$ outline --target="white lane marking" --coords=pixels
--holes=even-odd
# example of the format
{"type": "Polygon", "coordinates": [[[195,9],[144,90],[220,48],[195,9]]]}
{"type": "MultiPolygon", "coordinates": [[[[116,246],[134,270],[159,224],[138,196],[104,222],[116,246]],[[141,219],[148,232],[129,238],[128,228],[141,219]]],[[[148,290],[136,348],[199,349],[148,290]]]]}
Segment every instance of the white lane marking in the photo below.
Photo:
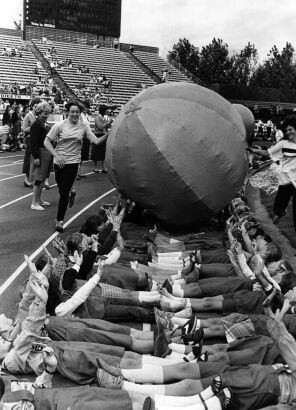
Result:
{"type": "Polygon", "coordinates": [[[3,165],[0,165],[0,168],[14,166],[21,164],[22,161],[19,161],[21,162],[7,164],[3,165]]]}
{"type": "MultiPolygon", "coordinates": [[[[7,203],[0,206],[0,210],[19,201],[28,197],[34,194],[32,192],[28,194],[15,199],[7,203]]],[[[58,185],[56,184],[52,184],[51,186],[50,184],[50,188],[56,187],[58,185]]],[[[1,179],[0,182],[11,178],[15,178],[16,176],[15,177],[5,178],[6,179],[1,179]]],[[[95,173],[93,172],[89,172],[84,175],[90,175],[95,173]]],[[[46,188],[42,189],[45,190],[45,189],[46,188]]],[[[22,173],[21,175],[23,175],[22,173]]]]}
{"type": "Polygon", "coordinates": [[[19,157],[23,157],[24,155],[25,154],[21,154],[17,155],[5,156],[1,157],[0,155],[0,159],[12,158],[19,157]]]}
{"type": "MultiPolygon", "coordinates": [[[[17,178],[26,174],[18,174],[20,175],[16,175],[5,178],[0,179],[0,180],[0,182],[12,179],[17,178]]],[[[2,175],[12,175],[10,174],[6,174],[0,173],[0,178],[1,178],[2,175]]]]}
{"type": "MultiPolygon", "coordinates": [[[[0,289],[0,296],[2,295],[4,291],[8,288],[21,273],[25,268],[27,266],[27,262],[23,262],[12,274],[1,286],[0,289]]],[[[113,188],[102,195],[90,203],[81,210],[71,218],[64,224],[64,228],[68,226],[79,216],[92,206],[97,202],[102,199],[116,190],[116,188],[113,188]]],[[[37,250],[30,255],[29,259],[32,260],[44,249],[42,248],[46,246],[60,233],[56,232],[55,232],[46,240],[43,243],[37,250]]]]}
{"type": "Polygon", "coordinates": [[[23,160],[16,160],[18,161],[13,161],[13,164],[18,164],[23,162],[23,160]]]}

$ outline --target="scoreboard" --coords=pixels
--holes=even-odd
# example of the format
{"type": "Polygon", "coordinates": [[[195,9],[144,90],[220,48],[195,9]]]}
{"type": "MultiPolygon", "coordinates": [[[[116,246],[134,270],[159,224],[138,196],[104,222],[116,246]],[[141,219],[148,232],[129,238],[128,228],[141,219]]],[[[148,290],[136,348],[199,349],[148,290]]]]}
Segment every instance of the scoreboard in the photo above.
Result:
{"type": "Polygon", "coordinates": [[[54,29],[76,31],[86,33],[92,33],[100,36],[118,38],[120,37],[121,17],[121,0],[24,0],[24,24],[28,26],[45,27],[54,29]]]}

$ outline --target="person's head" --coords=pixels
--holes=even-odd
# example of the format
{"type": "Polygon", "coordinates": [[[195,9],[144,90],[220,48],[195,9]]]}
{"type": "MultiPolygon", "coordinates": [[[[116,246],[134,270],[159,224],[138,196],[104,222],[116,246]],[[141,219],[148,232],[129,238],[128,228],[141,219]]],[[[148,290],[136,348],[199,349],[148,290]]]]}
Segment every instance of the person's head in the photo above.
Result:
{"type": "Polygon", "coordinates": [[[45,122],[47,121],[50,111],[51,113],[51,108],[47,102],[42,102],[38,104],[35,109],[35,114],[40,121],[45,122]]]}
{"type": "Polygon", "coordinates": [[[73,255],[76,250],[80,255],[82,253],[85,247],[84,242],[84,238],[82,234],[82,233],[75,232],[67,237],[66,240],[66,246],[68,255],[73,255]]]}
{"type": "Polygon", "coordinates": [[[5,338],[3,339],[8,340],[9,338],[9,336],[13,328],[13,320],[9,318],[4,314],[0,314],[0,337],[5,338]]]}
{"type": "Polygon", "coordinates": [[[98,110],[100,115],[102,115],[102,116],[106,114],[107,108],[106,106],[102,105],[100,105],[98,110]]]}
{"type": "Polygon", "coordinates": [[[284,296],[289,290],[292,290],[295,286],[296,288],[296,276],[294,272],[290,271],[283,275],[282,279],[280,283],[281,292],[284,296]]]}
{"type": "Polygon", "coordinates": [[[264,258],[266,264],[270,263],[271,262],[275,262],[279,261],[282,257],[282,252],[280,248],[274,243],[273,242],[267,243],[265,239],[263,237],[261,240],[261,247],[258,253],[264,258]]]}
{"type": "Polygon", "coordinates": [[[69,101],[65,106],[68,116],[69,121],[74,124],[76,124],[79,120],[79,118],[81,114],[83,111],[83,106],[77,101],[69,101]]]}
{"type": "Polygon", "coordinates": [[[90,236],[93,234],[97,234],[98,232],[98,228],[102,225],[103,221],[101,217],[97,214],[96,215],[92,215],[87,218],[84,224],[83,224],[80,232],[86,234],[84,235],[90,236]]]}
{"type": "Polygon", "coordinates": [[[283,259],[279,259],[281,260],[271,262],[266,264],[269,273],[271,277],[273,277],[276,282],[280,283],[284,274],[288,272],[292,272],[292,268],[288,261],[287,261],[283,259]]]}
{"type": "Polygon", "coordinates": [[[296,114],[287,116],[283,122],[284,138],[284,139],[288,139],[289,141],[296,142],[296,114]]]}
{"type": "Polygon", "coordinates": [[[39,98],[33,98],[30,102],[30,107],[31,111],[35,114],[35,110],[37,106],[41,101],[39,98]]]}

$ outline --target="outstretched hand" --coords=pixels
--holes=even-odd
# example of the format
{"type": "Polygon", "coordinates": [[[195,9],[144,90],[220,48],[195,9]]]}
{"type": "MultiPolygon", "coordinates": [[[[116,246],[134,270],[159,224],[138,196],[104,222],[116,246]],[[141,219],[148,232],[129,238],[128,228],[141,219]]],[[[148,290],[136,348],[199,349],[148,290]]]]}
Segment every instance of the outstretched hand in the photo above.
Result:
{"type": "Polygon", "coordinates": [[[53,242],[53,246],[59,254],[65,254],[66,252],[66,246],[63,240],[61,240],[58,236],[53,242]]]}
{"type": "Polygon", "coordinates": [[[31,289],[39,299],[45,303],[46,303],[48,298],[48,294],[46,288],[35,280],[29,284],[29,285],[31,289]]]}

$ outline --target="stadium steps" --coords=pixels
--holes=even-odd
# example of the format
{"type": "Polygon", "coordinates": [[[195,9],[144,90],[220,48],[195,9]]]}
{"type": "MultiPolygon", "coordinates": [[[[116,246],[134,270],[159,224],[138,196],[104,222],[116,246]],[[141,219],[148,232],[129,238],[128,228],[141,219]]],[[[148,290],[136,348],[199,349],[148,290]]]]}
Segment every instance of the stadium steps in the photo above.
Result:
{"type": "Polygon", "coordinates": [[[64,80],[76,94],[80,98],[82,97],[78,89],[78,85],[82,83],[86,85],[91,93],[95,91],[95,85],[90,82],[92,75],[97,74],[105,74],[108,80],[112,79],[112,91],[108,92],[103,92],[103,96],[100,100],[100,104],[106,103],[108,97],[112,97],[114,105],[119,107],[124,104],[132,97],[138,93],[137,83],[142,83],[149,87],[157,83],[141,69],[126,57],[126,53],[120,51],[112,48],[100,47],[99,49],[95,49],[91,46],[79,44],[73,44],[57,42],[51,42],[50,46],[37,41],[34,42],[36,46],[45,56],[47,49],[54,46],[57,51],[57,59],[60,60],[72,59],[73,64],[73,68],[65,67],[56,70],[64,80]],[[77,67],[84,65],[90,69],[90,74],[77,72],[77,67]]]}
{"type": "Polygon", "coordinates": [[[36,46],[34,42],[35,41],[28,41],[27,44],[29,48],[30,48],[36,59],[40,61],[43,67],[47,72],[50,78],[52,78],[60,90],[66,92],[66,93],[69,98],[73,98],[77,96],[74,92],[64,80],[59,73],[55,70],[52,72],[49,62],[44,57],[40,50],[36,46]]]}
{"type": "Polygon", "coordinates": [[[157,54],[153,53],[146,52],[140,51],[134,51],[134,56],[140,60],[144,64],[161,79],[163,74],[163,70],[168,69],[169,73],[170,73],[168,77],[168,82],[191,82],[187,77],[187,76],[182,73],[167,61],[166,61],[157,54]]]}
{"type": "Polygon", "coordinates": [[[160,77],[145,64],[131,52],[125,52],[125,56],[129,59],[135,64],[148,75],[154,80],[157,84],[162,82],[160,77]]]}

